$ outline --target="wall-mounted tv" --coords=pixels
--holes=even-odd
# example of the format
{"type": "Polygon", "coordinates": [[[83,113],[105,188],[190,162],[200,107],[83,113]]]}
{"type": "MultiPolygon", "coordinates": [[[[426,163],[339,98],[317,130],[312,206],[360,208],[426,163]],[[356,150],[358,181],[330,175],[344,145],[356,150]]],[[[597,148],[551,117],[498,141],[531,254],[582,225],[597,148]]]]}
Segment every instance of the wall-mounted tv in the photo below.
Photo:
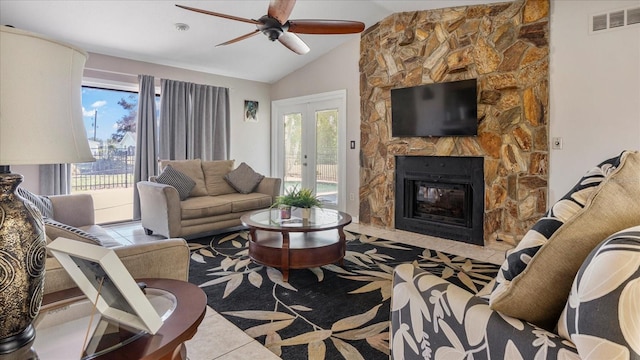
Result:
{"type": "Polygon", "coordinates": [[[453,136],[477,136],[478,123],[477,112],[477,79],[450,82],[427,84],[414,87],[391,89],[392,131],[392,136],[397,137],[453,136]]]}

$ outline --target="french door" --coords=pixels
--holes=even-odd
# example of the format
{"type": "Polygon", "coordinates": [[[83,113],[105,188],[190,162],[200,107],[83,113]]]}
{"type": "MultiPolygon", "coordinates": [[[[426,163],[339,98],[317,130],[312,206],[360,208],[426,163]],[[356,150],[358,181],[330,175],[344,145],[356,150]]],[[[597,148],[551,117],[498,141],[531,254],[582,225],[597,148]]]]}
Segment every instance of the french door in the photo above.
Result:
{"type": "Polygon", "coordinates": [[[342,177],[345,172],[343,168],[345,163],[346,95],[345,90],[328,93],[276,101],[273,102],[272,110],[274,114],[273,130],[274,148],[273,155],[274,173],[284,181],[284,192],[294,187],[312,189],[323,203],[323,207],[344,210],[345,181],[342,177]]]}

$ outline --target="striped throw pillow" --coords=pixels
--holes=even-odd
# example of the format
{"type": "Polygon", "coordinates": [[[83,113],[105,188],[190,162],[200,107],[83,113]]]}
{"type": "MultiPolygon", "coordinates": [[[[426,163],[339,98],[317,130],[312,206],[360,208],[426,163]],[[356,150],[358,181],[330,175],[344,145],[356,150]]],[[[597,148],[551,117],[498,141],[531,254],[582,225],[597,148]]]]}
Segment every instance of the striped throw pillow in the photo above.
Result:
{"type": "Polygon", "coordinates": [[[21,187],[18,187],[16,192],[23,198],[33,205],[33,206],[39,210],[44,218],[48,218],[53,217],[53,209],[51,201],[48,197],[44,196],[37,195],[21,187]]]}
{"type": "Polygon", "coordinates": [[[96,245],[103,245],[101,240],[97,237],[78,228],[58,222],[54,220],[49,218],[44,218],[45,228],[45,232],[48,239],[53,240],[57,239],[58,237],[62,237],[84,242],[96,245]]]}

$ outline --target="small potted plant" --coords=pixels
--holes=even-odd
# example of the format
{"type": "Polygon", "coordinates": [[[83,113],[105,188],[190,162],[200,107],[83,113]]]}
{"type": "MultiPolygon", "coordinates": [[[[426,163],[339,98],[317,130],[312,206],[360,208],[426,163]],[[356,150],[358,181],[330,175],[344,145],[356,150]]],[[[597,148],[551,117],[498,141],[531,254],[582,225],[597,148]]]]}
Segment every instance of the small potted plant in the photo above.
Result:
{"type": "Polygon", "coordinates": [[[313,193],[311,189],[304,188],[298,189],[297,184],[293,187],[286,191],[285,194],[277,197],[272,207],[278,207],[282,210],[281,217],[286,219],[286,210],[292,207],[300,208],[302,211],[302,219],[308,219],[310,214],[310,208],[315,207],[321,207],[322,203],[313,193]]]}

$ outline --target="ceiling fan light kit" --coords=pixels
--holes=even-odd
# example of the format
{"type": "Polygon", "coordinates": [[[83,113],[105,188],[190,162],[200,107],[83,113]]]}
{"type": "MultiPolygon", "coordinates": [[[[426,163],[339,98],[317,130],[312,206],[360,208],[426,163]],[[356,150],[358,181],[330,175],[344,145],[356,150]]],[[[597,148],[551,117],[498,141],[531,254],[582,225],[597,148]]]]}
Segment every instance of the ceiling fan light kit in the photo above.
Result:
{"type": "Polygon", "coordinates": [[[261,31],[269,40],[273,41],[277,40],[286,47],[297,54],[303,55],[310,51],[306,43],[295,34],[314,34],[318,35],[337,34],[350,34],[359,33],[364,30],[364,23],[356,21],[340,20],[288,20],[295,4],[295,0],[272,0],[269,5],[267,14],[256,20],[239,17],[191,7],[175,4],[180,8],[204,14],[232,20],[253,24],[257,27],[254,31],[217,45],[218,46],[228,45],[251,37],[261,31]]]}

